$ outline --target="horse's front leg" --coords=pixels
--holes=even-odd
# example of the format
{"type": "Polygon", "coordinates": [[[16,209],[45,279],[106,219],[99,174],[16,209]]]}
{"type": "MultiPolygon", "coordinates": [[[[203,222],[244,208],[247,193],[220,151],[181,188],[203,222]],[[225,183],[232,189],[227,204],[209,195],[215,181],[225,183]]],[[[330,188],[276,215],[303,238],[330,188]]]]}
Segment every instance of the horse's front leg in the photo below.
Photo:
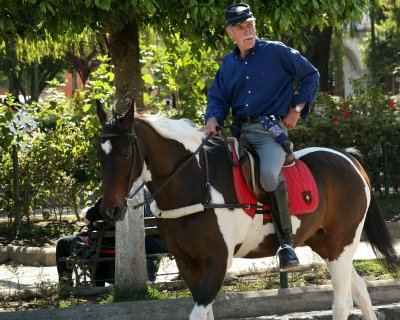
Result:
{"type": "Polygon", "coordinates": [[[208,257],[208,259],[200,261],[181,261],[177,261],[177,265],[191,292],[195,301],[195,305],[190,315],[189,320],[214,320],[212,305],[222,285],[226,272],[227,261],[226,257],[218,256],[213,257],[208,257]]]}
{"type": "Polygon", "coordinates": [[[214,316],[212,306],[213,301],[212,303],[206,306],[206,307],[201,306],[199,307],[196,302],[196,304],[192,311],[190,315],[189,320],[214,320],[214,316]]]}

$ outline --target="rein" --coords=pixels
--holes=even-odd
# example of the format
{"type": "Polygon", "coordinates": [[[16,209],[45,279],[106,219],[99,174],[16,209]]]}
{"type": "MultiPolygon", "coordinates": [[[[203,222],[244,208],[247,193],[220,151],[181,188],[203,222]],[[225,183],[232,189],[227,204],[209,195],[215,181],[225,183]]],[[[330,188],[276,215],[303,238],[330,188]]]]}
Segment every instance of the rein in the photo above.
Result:
{"type": "MultiPolygon", "coordinates": [[[[170,181],[173,178],[194,158],[200,151],[204,146],[206,142],[210,139],[211,135],[210,133],[206,138],[202,140],[202,142],[192,155],[189,158],[185,160],[185,162],[180,165],[173,174],[172,174],[163,182],[161,186],[160,185],[153,194],[151,194],[152,198],[162,190],[170,181]]],[[[143,182],[133,193],[130,197],[131,198],[132,198],[144,187],[145,183],[143,182]]],[[[142,201],[142,202],[133,206],[133,209],[136,209],[146,204],[146,201],[142,201]]],[[[127,197],[126,200],[130,200],[127,197]]]]}
{"type": "MultiPolygon", "coordinates": [[[[260,209],[264,206],[255,204],[241,204],[237,203],[219,204],[211,202],[211,185],[209,177],[209,164],[207,154],[203,147],[211,137],[211,134],[208,134],[206,138],[201,140],[202,142],[192,155],[188,158],[177,168],[175,172],[168,177],[151,195],[153,199],[175,176],[179,174],[182,169],[198,154],[203,150],[204,156],[205,165],[206,183],[206,197],[204,204],[200,204],[206,209],[225,208],[233,210],[237,208],[241,209],[260,208],[260,209]]],[[[230,152],[228,143],[224,132],[222,128],[219,128],[222,134],[222,138],[227,151],[228,157],[233,165],[238,165],[233,163],[229,153],[230,152]]],[[[142,182],[142,183],[133,193],[129,194],[126,198],[127,201],[132,199],[138,194],[140,190],[144,188],[146,182],[142,182]]],[[[136,209],[149,203],[146,200],[132,206],[133,209],[136,209]]],[[[136,143],[134,145],[134,149],[136,149],[137,141],[138,138],[135,132],[125,133],[129,136],[133,136],[136,143]]],[[[122,136],[119,134],[112,134],[101,134],[101,137],[113,137],[122,136]]],[[[132,185],[133,181],[133,171],[134,166],[132,166],[130,174],[129,185],[132,185]]],[[[143,159],[140,150],[139,146],[137,146],[138,151],[141,159],[143,159]]]]}
{"type": "MultiPolygon", "coordinates": [[[[204,209],[225,208],[233,210],[237,208],[240,209],[252,209],[250,208],[262,209],[264,205],[250,204],[228,203],[220,204],[212,203],[211,200],[212,199],[211,194],[211,185],[209,177],[209,168],[207,152],[203,149],[205,162],[206,182],[206,199],[204,203],[204,209]]],[[[226,148],[227,153],[232,165],[240,165],[240,163],[234,163],[230,154],[229,144],[227,140],[226,136],[222,128],[219,128],[222,134],[222,139],[224,140],[224,144],[226,148]]],[[[233,149],[231,152],[235,152],[233,149]]]]}

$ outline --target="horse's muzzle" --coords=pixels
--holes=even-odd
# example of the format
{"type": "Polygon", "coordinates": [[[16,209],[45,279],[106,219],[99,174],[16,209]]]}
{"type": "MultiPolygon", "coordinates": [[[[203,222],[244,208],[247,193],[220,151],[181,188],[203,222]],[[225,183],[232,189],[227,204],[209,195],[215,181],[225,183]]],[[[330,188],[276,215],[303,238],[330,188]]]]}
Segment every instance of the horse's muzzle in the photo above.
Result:
{"type": "Polygon", "coordinates": [[[115,221],[120,221],[124,219],[127,209],[128,208],[124,205],[125,206],[117,207],[100,208],[100,212],[103,217],[104,218],[108,220],[115,221]]]}

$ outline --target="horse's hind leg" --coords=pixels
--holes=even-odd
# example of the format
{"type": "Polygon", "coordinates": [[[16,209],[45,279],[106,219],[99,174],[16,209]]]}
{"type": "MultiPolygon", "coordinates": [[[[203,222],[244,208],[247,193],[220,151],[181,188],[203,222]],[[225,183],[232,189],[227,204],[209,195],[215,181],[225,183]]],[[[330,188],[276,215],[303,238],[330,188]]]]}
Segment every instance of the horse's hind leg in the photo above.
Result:
{"type": "Polygon", "coordinates": [[[356,270],[352,267],[351,281],[352,295],[355,303],[358,305],[362,312],[364,319],[369,320],[376,320],[377,318],[375,313],[373,309],[372,303],[366,286],[365,282],[358,274],[356,270]]]}
{"type": "Polygon", "coordinates": [[[338,257],[340,258],[338,260],[330,261],[326,261],[331,274],[331,279],[334,299],[332,307],[332,320],[346,320],[353,306],[353,303],[351,291],[351,274],[352,262],[351,258],[338,257]]]}
{"type": "Polygon", "coordinates": [[[334,302],[332,308],[333,320],[346,320],[352,309],[353,305],[353,300],[360,307],[364,319],[369,320],[376,320],[377,318],[372,306],[371,300],[364,281],[357,273],[352,264],[352,258],[341,256],[338,260],[327,262],[329,268],[331,273],[331,277],[334,297],[334,302]]]}
{"type": "Polygon", "coordinates": [[[363,316],[366,320],[376,320],[376,316],[372,307],[372,304],[364,281],[357,273],[352,263],[355,252],[359,244],[359,241],[356,236],[353,243],[345,248],[341,255],[336,260],[328,261],[326,262],[331,273],[332,286],[334,295],[334,302],[332,307],[333,317],[334,320],[345,320],[351,311],[353,304],[353,300],[361,309],[363,316]]]}

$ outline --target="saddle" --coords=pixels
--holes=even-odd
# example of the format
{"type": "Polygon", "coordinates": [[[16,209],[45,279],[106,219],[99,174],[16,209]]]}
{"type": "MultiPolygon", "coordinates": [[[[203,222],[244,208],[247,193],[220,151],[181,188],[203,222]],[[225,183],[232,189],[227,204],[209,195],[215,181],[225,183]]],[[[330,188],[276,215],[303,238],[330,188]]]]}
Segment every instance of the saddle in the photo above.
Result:
{"type": "MultiPolygon", "coordinates": [[[[229,136],[228,141],[232,152],[233,164],[233,172],[235,184],[235,189],[238,199],[241,204],[253,204],[260,203],[264,205],[262,210],[249,209],[245,209],[246,213],[252,216],[257,213],[264,213],[265,219],[270,215],[265,213],[269,212],[267,192],[262,188],[260,181],[259,162],[258,155],[249,143],[244,139],[236,140],[238,139],[229,136]]],[[[286,179],[290,204],[290,212],[295,215],[314,212],[318,206],[319,202],[319,196],[317,187],[314,179],[308,167],[301,161],[292,156],[286,158],[282,172],[286,179]]]]}

